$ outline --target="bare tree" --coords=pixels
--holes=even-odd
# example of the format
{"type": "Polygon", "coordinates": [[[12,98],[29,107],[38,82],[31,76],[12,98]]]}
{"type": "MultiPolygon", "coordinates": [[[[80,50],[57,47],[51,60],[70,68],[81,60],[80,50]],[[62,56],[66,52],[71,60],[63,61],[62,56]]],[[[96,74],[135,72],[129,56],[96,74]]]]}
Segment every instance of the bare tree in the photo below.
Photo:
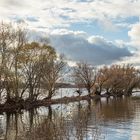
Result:
{"type": "MultiPolygon", "coordinates": [[[[108,73],[107,73],[106,69],[107,71],[107,67],[102,67],[104,68],[99,69],[97,73],[96,79],[96,83],[93,87],[95,92],[95,94],[100,95],[101,95],[101,93],[103,90],[105,83],[107,83],[108,79],[110,78],[110,74],[108,73]],[[104,74],[105,73],[107,74],[104,74]]],[[[106,86],[106,91],[108,94],[108,89],[106,86]]]]}
{"type": "Polygon", "coordinates": [[[1,82],[0,87],[0,93],[2,93],[5,87],[6,93],[6,95],[7,101],[10,97],[11,81],[13,74],[11,70],[12,66],[12,62],[11,59],[12,55],[11,51],[11,47],[13,44],[16,38],[15,30],[12,26],[11,24],[3,23],[3,21],[0,25],[0,84],[1,82]]]}
{"type": "Polygon", "coordinates": [[[15,30],[15,40],[12,45],[12,51],[13,59],[13,63],[12,70],[14,74],[13,87],[13,93],[14,93],[16,98],[19,98],[21,89],[20,86],[20,81],[22,80],[21,77],[21,60],[20,58],[21,54],[21,50],[25,45],[27,42],[26,31],[24,27],[22,27],[18,26],[15,30]]]}
{"type": "MultiPolygon", "coordinates": [[[[46,62],[52,58],[55,57],[55,50],[50,46],[44,44],[42,45],[36,42],[32,42],[32,43],[25,44],[25,45],[21,51],[22,52],[21,59],[22,71],[24,82],[24,86],[25,84],[29,91],[29,98],[32,100],[36,100],[38,96],[40,93],[41,79],[44,74],[42,70],[44,67],[44,62],[46,62]]],[[[23,92],[22,95],[20,96],[23,96],[23,92]]]]}
{"type": "Polygon", "coordinates": [[[86,88],[86,91],[87,89],[89,96],[92,92],[92,88],[95,84],[96,80],[96,68],[86,63],[77,63],[76,68],[75,66],[73,70],[73,74],[74,80],[76,85],[80,85],[85,88],[86,88]]]}
{"type": "Polygon", "coordinates": [[[138,70],[133,67],[134,66],[127,64],[129,65],[113,65],[109,67],[105,67],[100,70],[101,74],[99,78],[100,79],[99,82],[100,83],[102,84],[102,88],[104,88],[109,95],[109,93],[116,96],[128,95],[131,95],[134,88],[137,88],[139,84],[140,80],[139,73],[138,75],[138,70]]]}
{"type": "Polygon", "coordinates": [[[45,61],[44,60],[42,72],[43,73],[42,78],[44,84],[42,85],[47,88],[48,94],[48,95],[47,99],[51,99],[52,97],[55,93],[57,86],[58,83],[62,80],[64,72],[65,63],[63,59],[63,58],[60,57],[59,60],[53,59],[55,58],[45,61]]]}

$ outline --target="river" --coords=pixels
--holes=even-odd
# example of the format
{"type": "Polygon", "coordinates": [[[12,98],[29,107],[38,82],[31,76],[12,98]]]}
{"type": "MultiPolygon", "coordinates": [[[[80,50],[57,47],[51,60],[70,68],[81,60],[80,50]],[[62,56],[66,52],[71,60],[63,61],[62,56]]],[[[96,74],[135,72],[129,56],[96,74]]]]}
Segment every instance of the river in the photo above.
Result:
{"type": "MultiPolygon", "coordinates": [[[[101,100],[88,102],[89,101],[83,101],[66,104],[53,105],[49,107],[40,107],[40,108],[28,111],[24,110],[12,114],[10,113],[6,113],[0,114],[0,140],[140,140],[140,99],[124,98],[116,98],[118,99],[111,98],[107,100],[106,98],[102,98],[101,100]]],[[[61,94],[62,97],[62,91],[61,94]]]]}

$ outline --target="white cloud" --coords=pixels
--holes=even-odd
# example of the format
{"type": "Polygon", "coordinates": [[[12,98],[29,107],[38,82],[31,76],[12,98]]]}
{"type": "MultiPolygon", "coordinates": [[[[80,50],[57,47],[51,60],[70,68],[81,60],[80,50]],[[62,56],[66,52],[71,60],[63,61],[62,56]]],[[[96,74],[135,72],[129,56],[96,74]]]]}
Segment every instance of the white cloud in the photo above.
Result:
{"type": "Polygon", "coordinates": [[[23,1],[15,0],[1,0],[0,5],[0,20],[11,19],[24,19],[29,25],[29,27],[36,28],[39,26],[52,28],[57,27],[68,27],[71,23],[78,22],[91,22],[97,20],[106,29],[112,30],[116,30],[117,29],[113,22],[115,18],[116,19],[121,18],[126,18],[132,16],[140,16],[140,1],[121,0],[114,1],[110,0],[101,0],[103,1],[95,0],[91,1],[93,0],[83,2],[72,0],[59,0],[59,2],[56,0],[50,0],[46,1],[42,0],[34,1],[36,0],[21,0],[23,1]],[[39,20],[34,24],[26,18],[27,16],[38,17],[39,17],[39,20]]]}
{"type": "Polygon", "coordinates": [[[57,29],[49,32],[51,33],[49,34],[54,35],[71,35],[69,34],[73,35],[77,35],[81,37],[86,37],[87,35],[87,33],[83,31],[75,31],[64,29],[57,29]]]}
{"type": "Polygon", "coordinates": [[[129,35],[131,40],[130,44],[137,47],[137,49],[140,49],[140,23],[137,23],[133,25],[131,29],[128,33],[128,35],[129,35]]]}
{"type": "Polygon", "coordinates": [[[129,47],[130,47],[131,52],[135,53],[134,54],[133,56],[129,57],[125,57],[121,60],[123,61],[118,61],[117,64],[119,64],[123,63],[123,64],[127,63],[132,64],[138,67],[139,69],[140,67],[140,22],[136,22],[138,23],[133,24],[128,32],[128,37],[129,35],[130,39],[128,42],[125,42],[121,40],[116,40],[116,43],[119,44],[121,45],[119,46],[123,46],[125,45],[129,47]]]}
{"type": "MultiPolygon", "coordinates": [[[[127,48],[125,48],[125,45],[132,45],[139,49],[140,43],[140,23],[137,23],[131,26],[129,22],[124,20],[130,17],[140,17],[140,0],[88,0],[83,2],[79,0],[45,0],[47,1],[41,0],[21,0],[23,1],[15,0],[0,0],[0,20],[24,21],[27,23],[28,27],[32,32],[33,37],[38,37],[43,34],[44,37],[48,33],[50,36],[53,44],[59,52],[63,52],[67,54],[70,59],[77,60],[85,60],[94,62],[96,64],[106,64],[111,63],[125,57],[126,56],[130,56],[131,54],[127,48]],[[119,30],[120,27],[128,28],[132,29],[128,33],[130,38],[130,42],[125,42],[121,41],[111,42],[99,36],[93,36],[89,38],[86,32],[80,31],[69,31],[65,29],[60,28],[68,28],[73,23],[80,22],[87,23],[94,26],[94,22],[92,21],[96,21],[100,26],[104,30],[110,31],[114,31],[119,30]],[[38,35],[34,32],[39,31],[38,35]]],[[[137,54],[137,57],[131,57],[136,63],[140,60],[137,54]]]]}

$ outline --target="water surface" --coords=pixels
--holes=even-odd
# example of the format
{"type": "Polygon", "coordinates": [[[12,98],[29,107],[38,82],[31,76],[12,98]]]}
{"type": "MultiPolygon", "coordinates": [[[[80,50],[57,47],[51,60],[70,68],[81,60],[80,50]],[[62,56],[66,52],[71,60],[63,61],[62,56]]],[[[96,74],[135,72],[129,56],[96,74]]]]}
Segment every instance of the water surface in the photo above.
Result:
{"type": "Polygon", "coordinates": [[[11,113],[4,113],[0,115],[0,140],[95,140],[140,140],[140,99],[123,98],[113,99],[114,98],[108,99],[103,98],[103,100],[87,102],[89,101],[84,101],[72,103],[67,104],[55,105],[48,107],[41,107],[35,110],[27,111],[23,110],[19,113],[9,114],[11,113]]]}

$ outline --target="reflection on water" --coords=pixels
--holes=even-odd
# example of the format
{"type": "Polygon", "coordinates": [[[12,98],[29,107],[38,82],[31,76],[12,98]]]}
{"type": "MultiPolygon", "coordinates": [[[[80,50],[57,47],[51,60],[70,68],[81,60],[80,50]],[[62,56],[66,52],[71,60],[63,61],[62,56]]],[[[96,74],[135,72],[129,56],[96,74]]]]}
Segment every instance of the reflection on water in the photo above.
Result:
{"type": "Polygon", "coordinates": [[[90,102],[84,101],[73,103],[66,105],[54,105],[50,107],[41,107],[35,110],[26,111],[22,111],[22,113],[18,113],[12,114],[5,113],[0,115],[0,139],[3,140],[113,140],[140,140],[140,100],[133,100],[129,98],[122,99],[107,99],[109,100],[104,99],[101,101],[96,101],[98,102],[92,101],[90,102]]]}

